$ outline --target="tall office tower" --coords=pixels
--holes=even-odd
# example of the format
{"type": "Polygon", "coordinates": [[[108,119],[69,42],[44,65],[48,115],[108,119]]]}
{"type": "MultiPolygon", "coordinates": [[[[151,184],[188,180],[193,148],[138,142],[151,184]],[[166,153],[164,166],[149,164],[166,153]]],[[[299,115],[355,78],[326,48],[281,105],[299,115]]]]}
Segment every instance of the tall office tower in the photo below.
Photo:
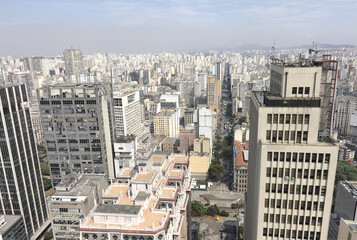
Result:
{"type": "Polygon", "coordinates": [[[83,60],[83,58],[82,53],[80,49],[67,49],[63,51],[65,65],[66,75],[69,76],[74,76],[78,79],[79,79],[79,75],[84,73],[83,60]]]}
{"type": "Polygon", "coordinates": [[[0,126],[0,148],[1,154],[0,163],[0,188],[1,194],[0,203],[0,214],[22,215],[24,219],[27,234],[31,239],[35,239],[44,229],[49,224],[48,215],[39,162],[33,130],[26,88],[25,84],[23,84],[0,89],[1,104],[0,113],[1,117],[0,126]]]}
{"type": "Polygon", "coordinates": [[[116,137],[133,135],[139,137],[141,130],[141,116],[140,99],[140,95],[138,90],[134,92],[124,92],[126,93],[118,92],[114,92],[113,95],[114,115],[115,129],[116,133],[116,137]]]}
{"type": "Polygon", "coordinates": [[[248,184],[245,217],[245,240],[268,239],[303,239],[326,240],[328,231],[337,159],[338,146],[336,142],[326,135],[319,134],[322,98],[319,97],[322,80],[322,67],[313,63],[304,62],[304,64],[291,64],[275,61],[271,64],[270,92],[252,92],[251,97],[250,120],[250,138],[248,184]]]}
{"type": "Polygon", "coordinates": [[[161,135],[173,138],[177,138],[179,135],[179,119],[178,114],[179,114],[177,110],[170,110],[172,111],[167,111],[159,112],[156,116],[155,115],[153,120],[154,124],[154,135],[161,135]]]}
{"type": "Polygon", "coordinates": [[[207,77],[207,104],[209,105],[210,109],[214,111],[218,111],[219,101],[219,82],[214,78],[216,77],[207,77]]]}
{"type": "Polygon", "coordinates": [[[351,119],[351,118],[355,118],[355,117],[357,113],[356,111],[357,107],[357,97],[353,96],[338,96],[337,98],[335,110],[335,118],[334,127],[340,135],[347,135],[351,133],[350,131],[351,119]]]}
{"type": "Polygon", "coordinates": [[[83,173],[106,173],[110,179],[114,177],[114,170],[111,144],[114,137],[114,133],[112,126],[112,89],[111,84],[97,84],[93,85],[56,85],[44,87],[37,90],[38,97],[43,128],[43,135],[46,142],[47,152],[53,184],[56,185],[68,174],[72,172],[83,173]]]}
{"type": "Polygon", "coordinates": [[[219,97],[222,95],[223,75],[224,77],[224,66],[222,66],[223,64],[221,62],[217,62],[216,65],[216,79],[218,83],[219,88],[218,91],[218,95],[219,97]]]}
{"type": "Polygon", "coordinates": [[[43,57],[26,57],[23,59],[24,61],[25,70],[30,71],[36,73],[41,73],[45,75],[47,75],[49,74],[48,70],[47,61],[48,60],[43,57]]]}

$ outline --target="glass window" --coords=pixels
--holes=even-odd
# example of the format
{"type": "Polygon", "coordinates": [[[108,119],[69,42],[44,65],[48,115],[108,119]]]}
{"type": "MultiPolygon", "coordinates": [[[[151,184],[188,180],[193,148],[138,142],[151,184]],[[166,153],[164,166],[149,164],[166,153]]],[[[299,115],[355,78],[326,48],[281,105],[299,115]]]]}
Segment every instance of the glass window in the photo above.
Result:
{"type": "Polygon", "coordinates": [[[309,94],[310,90],[310,87],[305,87],[305,94],[309,94]]]}
{"type": "Polygon", "coordinates": [[[297,94],[297,87],[293,87],[292,90],[292,94],[297,94]]]}
{"type": "Polygon", "coordinates": [[[267,123],[270,124],[272,123],[272,114],[268,114],[267,117],[267,123]]]}

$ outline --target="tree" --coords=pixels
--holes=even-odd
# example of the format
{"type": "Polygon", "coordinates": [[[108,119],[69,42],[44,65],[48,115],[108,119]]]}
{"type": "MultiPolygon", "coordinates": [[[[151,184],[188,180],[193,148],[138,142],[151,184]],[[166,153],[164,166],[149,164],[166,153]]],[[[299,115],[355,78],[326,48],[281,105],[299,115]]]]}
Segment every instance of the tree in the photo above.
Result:
{"type": "Polygon", "coordinates": [[[340,181],[345,181],[343,180],[352,181],[356,181],[357,179],[357,169],[353,166],[347,161],[338,161],[337,164],[336,175],[335,180],[335,184],[336,184],[340,181]]]}
{"type": "Polygon", "coordinates": [[[214,158],[211,163],[213,165],[220,165],[221,163],[220,159],[218,158],[214,158]]]}
{"type": "Polygon", "coordinates": [[[224,166],[220,164],[213,164],[213,165],[211,164],[208,171],[209,175],[209,178],[213,181],[219,181],[221,180],[224,168],[224,166]]]}
{"type": "Polygon", "coordinates": [[[192,216],[197,217],[199,217],[205,214],[205,210],[201,202],[193,200],[191,203],[192,210],[191,212],[192,216]]]}
{"type": "Polygon", "coordinates": [[[44,240],[49,240],[53,239],[53,234],[52,230],[49,231],[44,234],[44,240]]]}
{"type": "Polygon", "coordinates": [[[233,151],[232,146],[225,146],[222,150],[222,157],[226,159],[231,159],[233,156],[233,151]]]}
{"type": "Polygon", "coordinates": [[[52,184],[50,179],[43,177],[42,176],[43,182],[43,183],[45,191],[46,191],[52,188],[52,184]]]}
{"type": "Polygon", "coordinates": [[[220,212],[220,216],[227,217],[229,216],[229,213],[224,210],[223,210],[220,212]]]}
{"type": "Polygon", "coordinates": [[[50,174],[49,165],[45,163],[40,163],[41,171],[42,175],[45,176],[50,176],[50,174]]]}
{"type": "Polygon", "coordinates": [[[41,154],[46,154],[46,149],[43,145],[39,144],[37,144],[37,149],[40,155],[41,154]]]}
{"type": "Polygon", "coordinates": [[[220,215],[221,212],[220,211],[216,204],[215,205],[211,205],[206,211],[206,214],[210,216],[215,216],[220,215]]]}

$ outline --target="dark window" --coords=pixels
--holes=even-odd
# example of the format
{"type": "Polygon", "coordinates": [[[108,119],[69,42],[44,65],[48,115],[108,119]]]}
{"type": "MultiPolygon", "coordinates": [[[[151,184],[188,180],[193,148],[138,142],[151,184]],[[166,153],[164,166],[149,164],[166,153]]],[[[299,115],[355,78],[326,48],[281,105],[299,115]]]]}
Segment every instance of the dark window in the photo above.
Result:
{"type": "Polygon", "coordinates": [[[292,90],[292,94],[297,94],[297,87],[293,87],[292,90]]]}
{"type": "Polygon", "coordinates": [[[305,94],[309,94],[310,90],[310,88],[309,87],[305,87],[305,94]]]}
{"type": "Polygon", "coordinates": [[[303,87],[299,87],[298,92],[299,94],[303,94],[303,87]]]}
{"type": "Polygon", "coordinates": [[[267,117],[267,122],[268,124],[272,123],[272,114],[268,114],[267,117]]]}

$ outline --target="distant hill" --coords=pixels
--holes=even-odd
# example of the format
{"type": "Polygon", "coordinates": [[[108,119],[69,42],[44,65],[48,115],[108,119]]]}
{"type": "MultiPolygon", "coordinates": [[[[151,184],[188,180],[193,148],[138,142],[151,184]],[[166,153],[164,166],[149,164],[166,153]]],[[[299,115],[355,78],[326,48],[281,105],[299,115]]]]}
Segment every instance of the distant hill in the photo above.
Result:
{"type": "MultiPolygon", "coordinates": [[[[356,48],[356,45],[346,44],[318,44],[318,48],[329,49],[348,48],[356,48]]],[[[305,45],[295,46],[287,48],[288,49],[300,49],[304,48],[307,49],[312,48],[312,47],[311,43],[310,45],[305,45]]]]}

